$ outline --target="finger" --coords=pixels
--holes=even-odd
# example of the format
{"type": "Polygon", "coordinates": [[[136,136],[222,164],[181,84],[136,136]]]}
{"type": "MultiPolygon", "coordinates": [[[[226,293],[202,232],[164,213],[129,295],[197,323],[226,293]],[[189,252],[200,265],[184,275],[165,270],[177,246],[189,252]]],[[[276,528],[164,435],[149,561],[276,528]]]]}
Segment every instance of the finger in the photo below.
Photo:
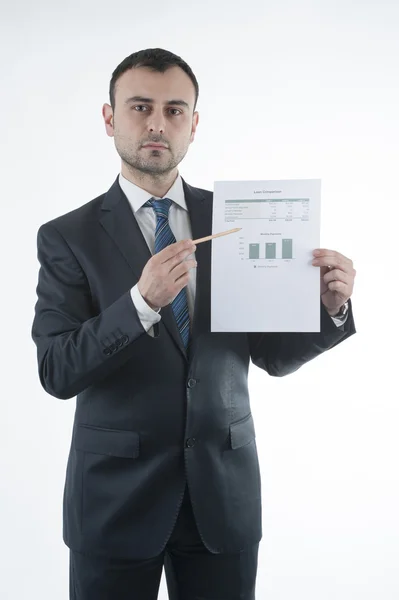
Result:
{"type": "Polygon", "coordinates": [[[182,262],[184,263],[180,263],[172,269],[170,273],[174,279],[175,282],[183,275],[187,273],[193,268],[197,266],[197,261],[193,260],[190,260],[186,261],[182,262]]]}
{"type": "Polygon", "coordinates": [[[338,260],[342,263],[347,263],[351,265],[353,265],[353,261],[344,255],[336,251],[329,249],[325,249],[321,248],[313,251],[314,256],[318,259],[319,258],[329,257],[332,259],[338,260]]]}
{"type": "Polygon", "coordinates": [[[328,286],[329,291],[339,293],[342,297],[349,298],[351,295],[351,290],[349,285],[348,284],[341,281],[331,281],[332,282],[329,282],[327,288],[328,286]]]}
{"type": "Polygon", "coordinates": [[[176,278],[175,285],[178,286],[180,288],[178,292],[176,293],[179,293],[182,288],[187,286],[189,282],[189,273],[183,273],[177,280],[176,278]]]}
{"type": "Polygon", "coordinates": [[[328,271],[323,277],[323,281],[327,284],[333,281],[340,281],[349,285],[351,284],[352,278],[349,274],[345,272],[340,269],[335,269],[328,271]]]}
{"type": "MultiPolygon", "coordinates": [[[[166,268],[168,272],[172,272],[175,267],[181,264],[186,264],[187,260],[187,258],[193,254],[193,251],[185,249],[181,252],[180,252],[163,263],[164,267],[162,268],[166,268]]],[[[195,260],[195,257],[193,257],[193,260],[195,260]]]]}
{"type": "Polygon", "coordinates": [[[185,251],[190,250],[189,254],[193,252],[196,247],[192,240],[183,240],[172,244],[168,246],[162,250],[156,255],[161,263],[164,263],[168,261],[173,258],[180,253],[184,253],[185,251]]]}
{"type": "Polygon", "coordinates": [[[329,255],[329,256],[318,257],[312,261],[312,265],[316,266],[333,268],[341,270],[350,274],[354,275],[355,272],[352,265],[352,261],[348,262],[345,258],[345,260],[338,257],[329,255]]]}

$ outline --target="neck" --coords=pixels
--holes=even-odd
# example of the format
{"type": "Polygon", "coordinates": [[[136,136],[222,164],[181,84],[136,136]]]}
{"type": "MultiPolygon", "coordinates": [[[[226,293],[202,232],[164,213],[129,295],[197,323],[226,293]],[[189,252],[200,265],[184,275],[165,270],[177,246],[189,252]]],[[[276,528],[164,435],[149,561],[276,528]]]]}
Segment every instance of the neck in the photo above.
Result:
{"type": "Polygon", "coordinates": [[[179,175],[177,168],[170,172],[161,175],[145,173],[135,170],[130,167],[128,168],[123,162],[122,166],[121,173],[125,178],[144,190],[154,196],[160,197],[164,197],[172,186],[179,175]]]}

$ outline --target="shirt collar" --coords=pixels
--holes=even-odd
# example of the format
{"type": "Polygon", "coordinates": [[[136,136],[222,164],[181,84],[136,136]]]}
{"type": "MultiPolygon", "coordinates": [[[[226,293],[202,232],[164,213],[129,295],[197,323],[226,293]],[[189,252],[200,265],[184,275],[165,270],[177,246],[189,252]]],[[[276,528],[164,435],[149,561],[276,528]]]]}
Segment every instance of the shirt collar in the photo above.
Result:
{"type": "MultiPolygon", "coordinates": [[[[149,199],[154,198],[159,199],[159,197],[153,195],[138,186],[127,179],[120,173],[119,176],[119,184],[122,190],[125,194],[132,207],[134,213],[138,211],[149,199]]],[[[183,185],[181,177],[179,173],[173,184],[164,197],[168,198],[187,211],[187,207],[185,199],[183,185]]]]}

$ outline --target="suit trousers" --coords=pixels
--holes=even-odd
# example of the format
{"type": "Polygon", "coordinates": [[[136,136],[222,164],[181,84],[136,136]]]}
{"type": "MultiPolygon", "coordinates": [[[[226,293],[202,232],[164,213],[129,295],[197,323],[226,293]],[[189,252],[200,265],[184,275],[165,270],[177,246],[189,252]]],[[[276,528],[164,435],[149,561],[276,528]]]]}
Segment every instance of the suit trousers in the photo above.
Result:
{"type": "Polygon", "coordinates": [[[165,569],[165,576],[170,600],[254,600],[259,543],[237,554],[214,554],[208,551],[202,542],[195,522],[187,486],[176,524],[164,551],[159,555],[153,558],[138,560],[105,558],[85,555],[70,550],[70,600],[157,600],[163,566],[165,569]]]}

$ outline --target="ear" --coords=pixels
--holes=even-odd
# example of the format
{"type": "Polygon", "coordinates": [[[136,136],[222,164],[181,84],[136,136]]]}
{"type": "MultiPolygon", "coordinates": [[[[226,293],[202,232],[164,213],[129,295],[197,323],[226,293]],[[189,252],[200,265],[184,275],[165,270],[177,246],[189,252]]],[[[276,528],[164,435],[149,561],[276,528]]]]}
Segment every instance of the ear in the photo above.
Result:
{"type": "Polygon", "coordinates": [[[114,135],[113,128],[113,117],[112,108],[109,104],[104,104],[102,109],[102,113],[104,120],[107,135],[111,137],[114,135]]]}
{"type": "Polygon", "coordinates": [[[193,116],[192,131],[190,139],[190,143],[194,141],[194,139],[199,120],[199,113],[196,111],[193,116]]]}

